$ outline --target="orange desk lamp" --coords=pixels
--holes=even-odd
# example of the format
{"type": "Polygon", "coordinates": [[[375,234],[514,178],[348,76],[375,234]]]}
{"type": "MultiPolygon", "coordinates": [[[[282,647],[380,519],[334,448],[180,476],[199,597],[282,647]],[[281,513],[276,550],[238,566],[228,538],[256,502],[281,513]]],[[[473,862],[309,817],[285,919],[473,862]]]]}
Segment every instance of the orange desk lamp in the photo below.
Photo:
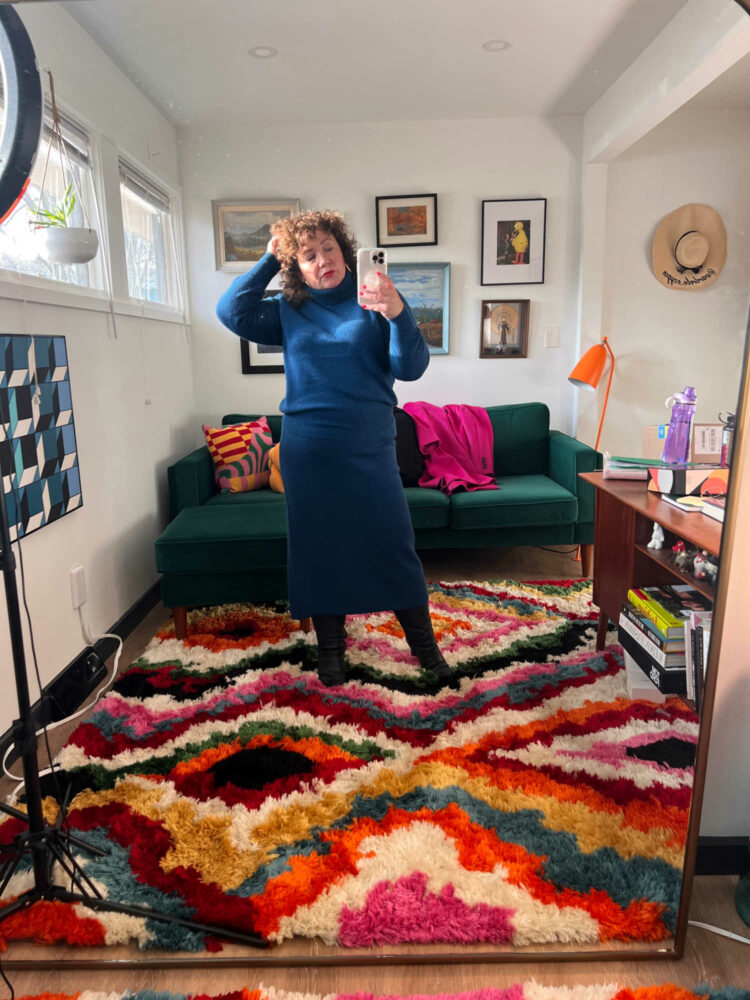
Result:
{"type": "Polygon", "coordinates": [[[594,448],[598,450],[615,364],[615,358],[605,335],[602,341],[588,349],[578,362],[569,376],[569,380],[573,385],[588,391],[595,391],[602,377],[608,356],[611,362],[606,392],[594,448]]]}

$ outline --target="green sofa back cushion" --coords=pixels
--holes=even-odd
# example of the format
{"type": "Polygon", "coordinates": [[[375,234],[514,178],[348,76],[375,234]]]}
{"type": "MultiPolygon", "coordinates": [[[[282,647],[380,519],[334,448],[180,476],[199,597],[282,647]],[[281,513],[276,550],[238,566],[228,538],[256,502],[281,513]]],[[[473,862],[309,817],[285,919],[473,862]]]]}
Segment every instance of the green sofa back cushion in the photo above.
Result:
{"type": "Polygon", "coordinates": [[[549,463],[549,409],[544,403],[529,403],[492,406],[486,408],[492,424],[494,437],[494,476],[547,474],[549,463]]]}

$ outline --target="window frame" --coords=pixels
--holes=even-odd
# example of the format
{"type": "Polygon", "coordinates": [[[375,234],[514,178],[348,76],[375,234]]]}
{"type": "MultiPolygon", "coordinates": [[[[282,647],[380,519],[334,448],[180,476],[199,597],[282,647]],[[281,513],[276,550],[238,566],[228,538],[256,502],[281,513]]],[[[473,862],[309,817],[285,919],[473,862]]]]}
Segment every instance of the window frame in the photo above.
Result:
{"type": "MultiPolygon", "coordinates": [[[[190,323],[187,276],[187,258],[185,250],[181,191],[145,167],[136,156],[101,131],[57,96],[56,101],[60,114],[87,135],[89,143],[89,162],[95,202],[92,213],[87,210],[89,225],[98,229],[100,244],[100,268],[104,282],[104,288],[77,285],[48,277],[32,275],[0,267],[0,299],[13,300],[158,320],[186,326],[190,323]],[[158,303],[131,297],[129,292],[118,166],[121,159],[130,164],[136,173],[141,174],[169,197],[174,259],[173,273],[170,278],[178,305],[158,303]],[[121,255],[112,250],[118,240],[123,248],[121,255]],[[111,155],[104,156],[103,145],[111,148],[111,155]]],[[[45,140],[43,130],[37,157],[42,154],[45,140]]],[[[44,113],[49,109],[45,100],[44,113]]]]}

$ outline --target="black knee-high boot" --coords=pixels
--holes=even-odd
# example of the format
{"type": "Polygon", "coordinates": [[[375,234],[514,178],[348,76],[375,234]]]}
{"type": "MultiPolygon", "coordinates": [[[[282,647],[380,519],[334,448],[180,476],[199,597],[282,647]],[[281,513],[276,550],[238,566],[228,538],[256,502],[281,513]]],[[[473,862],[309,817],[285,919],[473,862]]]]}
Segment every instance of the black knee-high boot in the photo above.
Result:
{"type": "Polygon", "coordinates": [[[422,668],[427,671],[431,671],[438,679],[444,680],[452,677],[452,673],[437,644],[432,626],[428,604],[412,608],[395,610],[394,613],[402,627],[408,644],[412,653],[419,661],[422,668]]]}
{"type": "Polygon", "coordinates": [[[345,615],[320,615],[311,617],[316,634],[318,645],[318,675],[322,683],[326,686],[334,686],[345,682],[345,671],[344,656],[346,645],[345,615]]]}

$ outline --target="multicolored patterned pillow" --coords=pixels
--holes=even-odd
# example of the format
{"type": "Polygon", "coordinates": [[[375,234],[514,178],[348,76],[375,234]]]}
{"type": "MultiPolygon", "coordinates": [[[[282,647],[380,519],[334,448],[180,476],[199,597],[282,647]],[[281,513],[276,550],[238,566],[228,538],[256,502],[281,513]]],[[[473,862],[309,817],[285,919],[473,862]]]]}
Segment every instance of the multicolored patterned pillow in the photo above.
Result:
{"type": "Polygon", "coordinates": [[[267,457],[273,445],[271,432],[266,418],[262,417],[255,421],[218,428],[203,425],[203,432],[210,452],[216,466],[216,481],[221,493],[245,492],[259,489],[268,485],[270,480],[270,470],[267,457]]]}

